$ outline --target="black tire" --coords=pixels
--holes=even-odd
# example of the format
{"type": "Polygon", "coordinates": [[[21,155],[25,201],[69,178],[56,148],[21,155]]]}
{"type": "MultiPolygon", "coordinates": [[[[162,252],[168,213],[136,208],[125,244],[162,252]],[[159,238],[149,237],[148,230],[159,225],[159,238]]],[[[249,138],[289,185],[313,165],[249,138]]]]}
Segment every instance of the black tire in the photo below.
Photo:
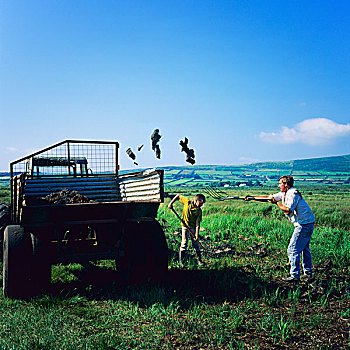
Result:
{"type": "Polygon", "coordinates": [[[4,231],[6,227],[10,224],[10,216],[11,211],[10,208],[10,204],[6,203],[2,203],[1,205],[0,203],[0,244],[0,253],[2,257],[3,241],[4,231]]]}
{"type": "Polygon", "coordinates": [[[33,294],[37,295],[41,294],[49,289],[51,281],[51,264],[50,260],[49,255],[48,243],[39,238],[36,234],[31,233],[31,240],[33,256],[32,260],[31,271],[31,278],[33,289],[33,294]]]}
{"type": "Polygon", "coordinates": [[[1,205],[0,203],[0,227],[1,237],[3,237],[3,233],[6,227],[9,225],[10,221],[10,205],[6,203],[2,203],[1,205]]]}
{"type": "Polygon", "coordinates": [[[162,280],[167,272],[168,264],[168,249],[164,233],[159,223],[155,221],[145,221],[128,223],[125,230],[125,251],[126,257],[116,258],[116,268],[120,273],[125,282],[130,283],[144,283],[148,281],[158,282],[162,280]]]}
{"type": "Polygon", "coordinates": [[[32,258],[31,242],[29,234],[25,232],[21,226],[17,225],[8,225],[4,231],[3,250],[3,293],[5,297],[18,298],[27,298],[31,294],[30,271],[31,260],[32,258]]]}

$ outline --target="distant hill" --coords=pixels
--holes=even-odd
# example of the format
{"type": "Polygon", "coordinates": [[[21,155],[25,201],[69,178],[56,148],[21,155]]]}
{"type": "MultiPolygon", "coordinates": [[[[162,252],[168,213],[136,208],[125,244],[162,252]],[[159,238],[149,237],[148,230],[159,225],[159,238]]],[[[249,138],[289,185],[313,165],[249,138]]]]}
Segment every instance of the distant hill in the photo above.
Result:
{"type": "Polygon", "coordinates": [[[338,156],[295,160],[279,162],[259,162],[250,164],[236,165],[198,165],[178,167],[164,167],[165,173],[165,177],[164,184],[170,186],[206,186],[210,185],[221,186],[258,186],[275,184],[278,179],[281,175],[292,175],[298,182],[298,184],[317,184],[338,185],[350,183],[350,155],[338,156]]]}
{"type": "Polygon", "coordinates": [[[239,165],[198,165],[179,167],[174,166],[170,167],[165,167],[162,169],[169,170],[182,169],[201,170],[216,171],[232,169],[234,171],[241,170],[245,171],[246,170],[270,169],[282,170],[305,171],[309,170],[316,171],[339,172],[350,172],[350,154],[348,155],[338,156],[334,156],[318,158],[303,159],[287,161],[274,162],[270,161],[239,165]]]}
{"type": "Polygon", "coordinates": [[[350,155],[345,155],[343,156],[339,156],[319,158],[312,159],[298,160],[294,160],[294,166],[296,170],[306,170],[310,169],[317,170],[323,170],[337,172],[350,172],[350,155]]]}
{"type": "Polygon", "coordinates": [[[247,167],[252,168],[270,169],[274,167],[280,169],[289,169],[293,168],[293,171],[304,171],[309,170],[316,171],[339,172],[350,172],[350,155],[345,155],[343,156],[337,156],[317,158],[294,160],[295,161],[277,162],[263,162],[252,164],[247,165],[247,167]]]}

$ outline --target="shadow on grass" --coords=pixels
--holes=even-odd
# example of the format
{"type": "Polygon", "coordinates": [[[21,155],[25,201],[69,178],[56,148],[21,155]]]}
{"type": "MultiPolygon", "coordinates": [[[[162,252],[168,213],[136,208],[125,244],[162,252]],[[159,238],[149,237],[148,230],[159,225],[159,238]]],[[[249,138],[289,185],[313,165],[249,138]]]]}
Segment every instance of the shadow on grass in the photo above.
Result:
{"type": "Polygon", "coordinates": [[[169,269],[163,282],[157,283],[149,282],[137,285],[128,285],[124,283],[118,272],[111,269],[93,266],[89,266],[80,270],[70,271],[77,277],[76,281],[66,283],[60,282],[52,283],[50,291],[50,295],[68,298],[77,295],[83,296],[88,300],[102,300],[127,301],[135,303],[142,307],[150,306],[156,303],[160,303],[166,306],[172,303],[176,303],[185,308],[204,303],[215,305],[225,301],[232,302],[260,297],[265,291],[277,287],[272,283],[268,283],[255,275],[236,268],[224,268],[219,270],[211,269],[169,269]]]}

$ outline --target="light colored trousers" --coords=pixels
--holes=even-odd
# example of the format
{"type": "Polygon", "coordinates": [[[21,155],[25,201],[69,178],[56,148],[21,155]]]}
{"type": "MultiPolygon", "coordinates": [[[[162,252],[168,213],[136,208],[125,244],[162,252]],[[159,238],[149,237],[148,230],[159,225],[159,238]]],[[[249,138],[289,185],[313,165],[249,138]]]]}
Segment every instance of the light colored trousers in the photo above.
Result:
{"type": "Polygon", "coordinates": [[[191,239],[193,248],[198,252],[200,252],[200,246],[198,242],[193,239],[194,236],[195,238],[195,229],[191,229],[191,231],[192,235],[190,234],[188,229],[187,228],[182,226],[182,239],[180,249],[180,251],[186,251],[187,249],[189,237],[191,239]],[[191,236],[193,235],[193,237],[191,236]]]}
{"type": "Polygon", "coordinates": [[[296,278],[300,278],[300,258],[302,255],[302,263],[304,274],[312,275],[313,271],[311,253],[309,247],[310,240],[314,229],[314,223],[307,224],[295,226],[295,228],[288,247],[287,252],[289,258],[290,266],[290,273],[292,277],[296,278]]]}

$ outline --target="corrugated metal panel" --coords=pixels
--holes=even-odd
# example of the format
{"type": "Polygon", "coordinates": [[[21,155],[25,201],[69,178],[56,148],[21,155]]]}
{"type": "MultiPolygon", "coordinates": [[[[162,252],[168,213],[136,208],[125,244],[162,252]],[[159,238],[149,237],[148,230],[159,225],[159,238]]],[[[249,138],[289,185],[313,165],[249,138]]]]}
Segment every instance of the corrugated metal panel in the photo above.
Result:
{"type": "Polygon", "coordinates": [[[64,188],[71,190],[74,190],[88,192],[94,192],[98,191],[102,192],[107,191],[112,192],[110,191],[118,192],[117,187],[116,185],[112,186],[106,186],[108,185],[100,186],[93,186],[95,187],[89,186],[91,187],[83,186],[82,187],[73,185],[67,186],[58,186],[52,185],[54,186],[46,186],[38,187],[34,188],[28,187],[25,192],[26,194],[45,193],[49,193],[53,192],[58,191],[64,188]]]}
{"type": "Polygon", "coordinates": [[[44,189],[47,190],[55,190],[64,188],[73,189],[80,189],[84,190],[97,189],[101,190],[106,189],[110,189],[114,188],[117,189],[117,187],[116,183],[104,183],[97,185],[93,184],[87,185],[89,184],[80,184],[82,185],[76,184],[56,184],[52,183],[54,184],[44,184],[41,186],[37,186],[39,185],[33,186],[27,185],[26,187],[26,191],[29,192],[34,192],[39,191],[44,189]]]}
{"type": "Polygon", "coordinates": [[[147,182],[138,183],[130,184],[120,184],[119,187],[120,191],[125,190],[123,191],[128,191],[132,192],[133,191],[137,191],[145,189],[146,190],[149,188],[159,188],[160,183],[158,179],[158,181],[151,180],[153,181],[147,182]]]}
{"type": "Polygon", "coordinates": [[[120,184],[124,183],[125,184],[132,184],[144,182],[150,182],[151,180],[155,180],[159,182],[159,180],[160,178],[158,173],[150,175],[147,176],[133,177],[132,177],[129,179],[122,179],[118,180],[119,185],[120,184]]]}
{"type": "Polygon", "coordinates": [[[160,200],[160,193],[159,188],[149,188],[147,189],[143,189],[131,191],[127,191],[121,190],[120,193],[122,200],[128,200],[132,201],[139,200],[160,200]]]}
{"type": "Polygon", "coordinates": [[[162,201],[162,176],[156,171],[149,171],[123,175],[117,179],[115,176],[99,177],[75,178],[68,177],[66,178],[51,178],[27,179],[25,189],[25,196],[29,198],[42,198],[51,193],[59,191],[65,188],[76,191],[92,200],[107,202],[112,201],[162,201]]]}
{"type": "MultiPolygon", "coordinates": [[[[110,194],[113,192],[114,192],[115,195],[117,195],[117,192],[116,191],[111,191],[111,189],[100,190],[92,189],[84,191],[85,190],[79,189],[72,189],[83,195],[88,195],[86,196],[94,195],[95,193],[96,197],[98,194],[104,195],[102,194],[110,194]]],[[[30,192],[30,191],[27,192],[26,190],[25,195],[28,196],[45,196],[49,194],[57,192],[63,189],[64,188],[59,188],[61,189],[53,190],[49,190],[45,191],[45,189],[30,192]]]]}
{"type": "Polygon", "coordinates": [[[122,179],[118,181],[120,193],[123,201],[161,201],[161,193],[160,188],[161,182],[161,178],[158,172],[154,171],[148,171],[138,174],[138,176],[134,176],[128,179],[129,178],[122,179]]]}
{"type": "Polygon", "coordinates": [[[65,188],[70,190],[74,190],[87,197],[92,200],[101,201],[116,201],[121,200],[118,187],[114,176],[110,176],[108,177],[97,177],[75,178],[68,177],[66,178],[51,178],[29,179],[26,181],[25,192],[26,197],[42,198],[51,193],[59,191],[65,188]]]}
{"type": "Polygon", "coordinates": [[[69,186],[97,186],[105,184],[116,184],[115,177],[108,178],[69,178],[65,179],[57,178],[53,178],[31,179],[26,179],[26,186],[35,188],[36,187],[42,187],[46,184],[56,186],[60,186],[64,185],[69,186]]]}
{"type": "Polygon", "coordinates": [[[143,196],[137,197],[139,196],[132,196],[122,197],[121,200],[124,201],[156,201],[160,201],[160,196],[158,195],[154,196],[146,196],[148,197],[143,196]]]}

